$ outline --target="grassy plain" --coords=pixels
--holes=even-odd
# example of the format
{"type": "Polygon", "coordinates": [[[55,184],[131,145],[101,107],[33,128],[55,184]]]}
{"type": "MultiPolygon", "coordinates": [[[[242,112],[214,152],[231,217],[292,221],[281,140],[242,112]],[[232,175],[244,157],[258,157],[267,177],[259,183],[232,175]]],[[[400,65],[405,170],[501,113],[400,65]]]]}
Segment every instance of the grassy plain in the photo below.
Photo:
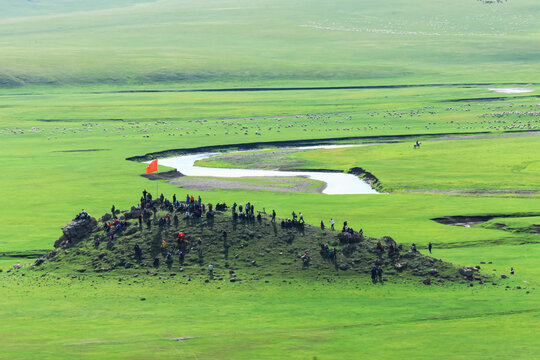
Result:
{"type": "Polygon", "coordinates": [[[477,139],[472,140],[466,139],[439,141],[424,141],[420,149],[413,150],[411,142],[361,147],[349,147],[323,150],[283,151],[246,153],[241,156],[227,155],[198,162],[202,166],[257,168],[280,164],[281,168],[304,169],[325,169],[347,171],[355,167],[361,167],[378,177],[386,191],[412,190],[455,189],[471,190],[480,189],[487,191],[509,189],[519,194],[519,190],[540,190],[540,153],[529,150],[540,148],[540,138],[537,133],[531,133],[529,137],[477,139]]]}
{"type": "Polygon", "coordinates": [[[486,4],[476,1],[341,1],[246,1],[92,1],[18,2],[0,0],[0,162],[2,166],[0,220],[0,358],[189,358],[200,359],[307,358],[539,358],[536,330],[540,321],[537,288],[540,278],[538,234],[526,231],[539,218],[499,219],[468,228],[438,224],[429,219],[449,215],[502,214],[539,211],[537,196],[469,196],[408,192],[403,190],[490,189],[538,190],[538,137],[425,141],[421,150],[414,153],[409,142],[354,149],[296,153],[289,156],[310,166],[344,170],[354,165],[372,171],[393,194],[341,196],[263,191],[221,190],[199,192],[207,202],[253,202],[257,208],[275,208],[279,217],[302,210],[307,222],[315,224],[333,217],[339,225],[343,220],[373,236],[389,235],[405,246],[415,241],[422,251],[432,241],[436,257],[466,266],[492,261],[482,267],[499,275],[513,266],[517,275],[494,286],[425,286],[411,283],[371,287],[366,277],[333,276],[337,283],[326,283],[301,275],[276,277],[267,283],[204,284],[200,278],[185,286],[180,280],[148,278],[118,282],[117,277],[77,276],[62,271],[44,276],[25,268],[8,276],[5,269],[28,260],[12,257],[14,252],[50,249],[62,226],[84,207],[92,214],[103,214],[114,203],[119,209],[131,206],[142,189],[184,196],[187,190],[139,177],[146,165],[124,160],[131,156],[170,149],[261,141],[363,137],[413,135],[538,130],[538,91],[521,94],[496,94],[487,87],[539,87],[538,2],[533,0],[486,4]],[[414,88],[330,89],[283,91],[212,92],[176,91],[219,88],[390,85],[448,84],[414,88]],[[508,231],[491,226],[498,221],[509,225],[508,231]],[[167,339],[194,336],[185,342],[167,339]]]}
{"type": "Polygon", "coordinates": [[[325,81],[343,84],[408,84],[496,82],[527,83],[536,81],[539,51],[536,45],[538,30],[536,19],[538,4],[535,0],[518,1],[508,4],[487,4],[466,0],[447,1],[393,0],[377,3],[367,0],[346,0],[336,4],[318,0],[302,0],[291,2],[286,0],[266,1],[236,0],[225,3],[218,0],[200,2],[165,0],[132,1],[128,0],[99,1],[87,6],[72,0],[65,0],[36,4],[3,0],[0,18],[0,43],[4,55],[0,61],[1,83],[7,86],[105,84],[116,86],[124,84],[146,88],[152,84],[168,83],[177,86],[192,82],[212,87],[274,84],[283,85],[320,84],[325,81]]]}

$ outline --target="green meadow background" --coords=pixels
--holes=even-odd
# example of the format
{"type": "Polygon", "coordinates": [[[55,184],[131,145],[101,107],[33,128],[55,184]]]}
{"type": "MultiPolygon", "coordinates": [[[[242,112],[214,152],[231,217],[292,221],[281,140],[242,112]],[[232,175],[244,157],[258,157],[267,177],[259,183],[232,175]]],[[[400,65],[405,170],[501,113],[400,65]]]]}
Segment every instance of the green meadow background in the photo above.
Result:
{"type": "Polygon", "coordinates": [[[0,0],[0,270],[0,358],[259,359],[425,358],[532,359],[540,358],[537,330],[540,324],[537,289],[540,278],[538,234],[531,232],[540,211],[539,72],[540,4],[533,0],[489,4],[473,0],[441,1],[348,1],[292,0],[150,1],[0,0]],[[275,275],[269,282],[207,283],[197,277],[187,285],[162,273],[159,278],[117,279],[122,276],[74,275],[60,269],[45,276],[28,268],[6,273],[15,264],[31,264],[34,260],[14,257],[16,253],[40,253],[51,248],[66,223],[83,208],[98,217],[115,205],[122,210],[137,202],[143,189],[182,197],[191,191],[141,177],[146,165],[125,158],[163,150],[281,140],[327,139],[363,136],[359,143],[385,142],[376,146],[295,153],[283,160],[301,162],[301,167],[346,170],[357,165],[375,174],[388,194],[327,196],[322,194],[212,189],[198,192],[206,202],[253,202],[257,208],[275,209],[282,218],[301,210],[308,223],[347,221],[371,236],[391,236],[406,247],[415,242],[423,253],[432,241],[435,257],[464,266],[481,264],[497,285],[452,284],[424,286],[419,279],[373,287],[365,277],[333,272],[334,284],[302,273],[275,275]],[[438,224],[430,219],[438,216],[522,213],[522,218],[499,218],[468,228],[438,224]],[[523,87],[532,92],[501,95],[488,88],[523,87]],[[511,279],[500,279],[512,266],[517,272],[511,279]],[[482,191],[477,195],[448,195],[452,192],[482,191]],[[411,148],[416,138],[424,143],[418,152],[411,148]],[[392,85],[416,85],[420,87],[379,88],[392,85]],[[268,91],[231,91],[265,87],[268,91]],[[339,89],[348,86],[372,86],[360,89],[339,89]],[[169,340],[178,337],[194,337],[184,341],[169,340]],[[461,140],[468,133],[482,134],[461,140]]]}

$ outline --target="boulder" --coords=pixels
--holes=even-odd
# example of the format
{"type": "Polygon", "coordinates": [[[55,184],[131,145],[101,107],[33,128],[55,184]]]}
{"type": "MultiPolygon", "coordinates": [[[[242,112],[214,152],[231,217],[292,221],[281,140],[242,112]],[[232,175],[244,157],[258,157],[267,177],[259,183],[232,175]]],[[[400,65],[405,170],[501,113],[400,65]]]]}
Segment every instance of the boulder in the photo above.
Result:
{"type": "Polygon", "coordinates": [[[340,232],[338,235],[338,239],[341,244],[348,244],[361,242],[363,240],[363,236],[360,233],[356,232],[351,233],[344,231],[346,232],[340,232]]]}
{"type": "Polygon", "coordinates": [[[61,247],[74,244],[78,242],[91,234],[91,233],[99,230],[97,226],[97,220],[92,217],[88,217],[83,219],[77,219],[73,220],[66,225],[62,228],[63,234],[54,244],[55,248],[61,247]]]}
{"type": "Polygon", "coordinates": [[[112,219],[112,215],[109,213],[107,213],[103,215],[100,220],[102,222],[106,222],[112,219]]]}
{"type": "Polygon", "coordinates": [[[473,274],[477,271],[478,271],[476,268],[472,267],[463,267],[459,269],[460,276],[461,275],[468,278],[472,278],[473,274]]]}
{"type": "Polygon", "coordinates": [[[508,278],[507,277],[505,274],[501,274],[501,278],[504,279],[508,278]]]}
{"type": "Polygon", "coordinates": [[[428,273],[433,276],[434,276],[438,275],[438,271],[436,269],[432,268],[433,269],[430,269],[428,273]]]}
{"type": "Polygon", "coordinates": [[[43,264],[45,261],[45,259],[44,258],[40,258],[36,260],[35,265],[35,266],[39,266],[43,264]]]}
{"type": "Polygon", "coordinates": [[[431,285],[431,279],[429,278],[427,278],[422,281],[424,285],[431,285]]]}
{"type": "Polygon", "coordinates": [[[382,238],[384,241],[386,246],[389,247],[394,247],[396,250],[398,247],[398,246],[394,239],[388,236],[386,236],[382,238]]]}

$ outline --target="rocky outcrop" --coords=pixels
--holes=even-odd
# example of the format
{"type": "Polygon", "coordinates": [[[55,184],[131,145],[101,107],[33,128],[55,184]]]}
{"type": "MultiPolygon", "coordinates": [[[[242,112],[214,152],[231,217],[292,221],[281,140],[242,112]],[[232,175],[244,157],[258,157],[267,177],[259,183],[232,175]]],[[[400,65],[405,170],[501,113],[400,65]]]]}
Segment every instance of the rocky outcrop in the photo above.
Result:
{"type": "Polygon", "coordinates": [[[475,273],[478,272],[478,268],[474,267],[463,267],[459,269],[459,274],[468,279],[472,279],[475,273]]]}
{"type": "Polygon", "coordinates": [[[338,234],[338,240],[339,240],[341,244],[350,244],[362,242],[364,238],[363,235],[357,232],[352,232],[344,231],[338,234]]]}
{"type": "Polygon", "coordinates": [[[173,170],[159,173],[159,172],[148,174],[141,174],[141,176],[149,179],[150,180],[170,180],[185,176],[177,170],[175,169],[173,170]]]}
{"type": "Polygon", "coordinates": [[[68,223],[66,226],[62,227],[63,235],[55,242],[54,247],[57,248],[67,246],[71,246],[75,244],[90,234],[98,230],[97,221],[95,218],[89,216],[82,218],[77,218],[68,223]]]}
{"type": "Polygon", "coordinates": [[[355,175],[359,177],[371,185],[374,189],[381,190],[382,186],[379,180],[376,176],[362,168],[358,167],[354,167],[349,170],[348,173],[355,175]]]}

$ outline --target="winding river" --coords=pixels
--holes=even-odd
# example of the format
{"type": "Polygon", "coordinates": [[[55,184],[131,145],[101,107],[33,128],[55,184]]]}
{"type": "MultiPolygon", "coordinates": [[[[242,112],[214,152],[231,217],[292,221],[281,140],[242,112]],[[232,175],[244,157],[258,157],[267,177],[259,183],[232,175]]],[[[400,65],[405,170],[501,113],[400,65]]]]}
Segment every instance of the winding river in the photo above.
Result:
{"type": "MultiPolygon", "coordinates": [[[[332,195],[345,194],[380,194],[367,183],[356,176],[351,174],[332,172],[287,171],[273,170],[243,169],[202,167],[193,165],[196,161],[224,154],[222,153],[199,153],[201,154],[187,155],[159,159],[159,164],[173,168],[175,168],[184,175],[189,176],[223,177],[228,178],[255,177],[304,177],[325,182],[327,185],[323,191],[324,194],[332,195]]],[[[336,148],[366,146],[376,144],[349,145],[331,145],[313,146],[289,148],[281,148],[280,150],[333,149],[336,148]]],[[[235,153],[250,152],[248,151],[233,151],[235,153]]]]}

